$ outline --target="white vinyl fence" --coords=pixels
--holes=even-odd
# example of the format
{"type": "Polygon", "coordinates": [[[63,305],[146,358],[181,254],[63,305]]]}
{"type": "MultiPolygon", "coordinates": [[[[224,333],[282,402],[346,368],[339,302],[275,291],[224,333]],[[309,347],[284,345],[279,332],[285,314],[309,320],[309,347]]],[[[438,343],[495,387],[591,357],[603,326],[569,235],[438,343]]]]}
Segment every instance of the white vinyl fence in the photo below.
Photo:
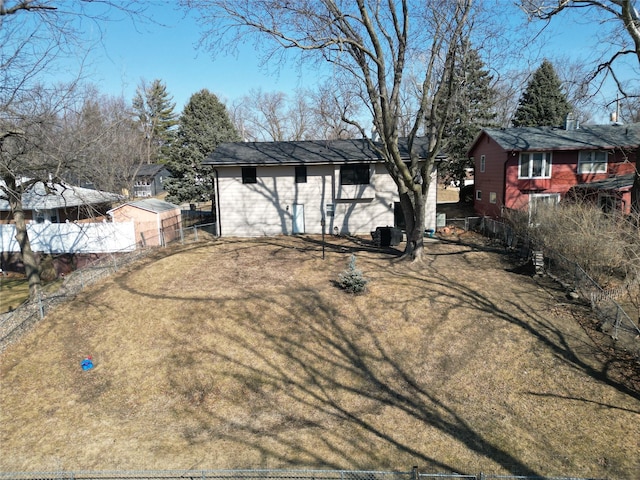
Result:
{"type": "MultiPolygon", "coordinates": [[[[116,223],[108,222],[101,223],[54,223],[28,224],[27,228],[32,250],[37,252],[52,253],[104,253],[127,252],[135,250],[136,242],[133,222],[116,223]]],[[[16,232],[15,224],[1,224],[0,229],[0,252],[19,252],[20,248],[15,238],[16,232]]]]}

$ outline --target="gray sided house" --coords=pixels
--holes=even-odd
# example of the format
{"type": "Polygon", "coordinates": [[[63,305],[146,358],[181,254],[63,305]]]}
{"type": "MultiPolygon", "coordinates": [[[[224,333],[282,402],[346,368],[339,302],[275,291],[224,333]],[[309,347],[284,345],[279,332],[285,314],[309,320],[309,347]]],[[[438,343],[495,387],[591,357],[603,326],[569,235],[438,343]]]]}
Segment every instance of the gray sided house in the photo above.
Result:
{"type": "Polygon", "coordinates": [[[145,164],[140,166],[134,180],[134,197],[138,198],[153,197],[163,192],[164,192],[164,182],[170,175],[170,173],[164,165],[156,164],[145,164]]]}
{"type": "MultiPolygon", "coordinates": [[[[296,234],[319,234],[323,233],[360,235],[368,234],[379,226],[403,226],[404,221],[400,207],[397,189],[380,156],[371,147],[366,139],[274,142],[238,142],[221,144],[203,163],[214,168],[215,195],[219,235],[248,237],[296,234]]],[[[436,184],[437,172],[434,166],[427,202],[425,229],[436,229],[436,184]]],[[[420,158],[426,158],[426,140],[417,139],[420,158]]],[[[409,159],[405,141],[400,141],[400,151],[409,159]]]]}

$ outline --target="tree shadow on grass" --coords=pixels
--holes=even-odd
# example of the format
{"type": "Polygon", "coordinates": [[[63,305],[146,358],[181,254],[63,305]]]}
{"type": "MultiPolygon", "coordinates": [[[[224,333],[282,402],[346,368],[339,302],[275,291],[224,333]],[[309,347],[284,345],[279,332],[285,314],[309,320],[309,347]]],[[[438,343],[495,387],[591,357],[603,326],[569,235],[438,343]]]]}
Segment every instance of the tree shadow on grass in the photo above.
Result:
{"type": "MultiPolygon", "coordinates": [[[[459,466],[426,454],[423,446],[412,445],[410,432],[394,431],[380,416],[409,419],[409,423],[435,429],[455,443],[460,443],[475,454],[499,465],[506,471],[535,477],[537,472],[505,450],[485,438],[452,406],[431,392],[387,348],[365,321],[346,319],[316,292],[302,289],[289,293],[301,314],[282,319],[287,328],[274,330],[264,325],[248,311],[238,312],[235,330],[212,328],[220,346],[190,346],[190,355],[222,367],[222,378],[211,382],[197,405],[192,403],[190,413],[198,416],[203,441],[216,438],[235,442],[284,463],[341,468],[348,466],[361,469],[394,467],[393,451],[399,452],[436,470],[459,471],[459,466]],[[253,415],[245,419],[220,412],[215,406],[240,402],[252,402],[253,415]],[[309,444],[300,442],[299,430],[311,430],[309,444]],[[226,394],[212,387],[217,385],[237,385],[226,394]],[[257,412],[262,408],[273,410],[270,414],[257,412]]],[[[185,381],[184,370],[178,368],[171,374],[173,387],[187,397],[193,385],[185,381]]],[[[258,298],[246,298],[250,302],[264,302],[260,310],[267,311],[270,303],[258,298]]]]}
{"type": "MultiPolygon", "coordinates": [[[[354,304],[349,314],[321,292],[301,286],[274,296],[247,290],[242,296],[190,299],[211,304],[210,320],[198,326],[198,332],[216,341],[201,342],[194,335],[193,325],[185,323],[184,334],[175,336],[167,374],[173,388],[185,400],[176,407],[178,416],[187,415],[191,421],[183,431],[183,437],[194,444],[220,440],[234,443],[278,464],[346,468],[394,468],[394,451],[437,470],[460,471],[459,462],[430,452],[430,447],[416,444],[411,435],[392,429],[393,418],[407,419],[420,430],[429,429],[465,447],[477,457],[486,459],[510,473],[534,476],[540,473],[511,451],[489,439],[455,402],[431,390],[419,375],[415,359],[410,361],[412,343],[408,337],[405,345],[393,345],[382,339],[380,327],[374,328],[368,320],[372,312],[354,304]],[[279,317],[278,323],[263,323],[262,318],[279,317]],[[203,371],[194,375],[194,365],[203,371]]],[[[445,275],[436,268],[439,254],[435,253],[425,268],[400,268],[390,262],[376,261],[379,268],[388,270],[389,277],[410,292],[405,299],[394,306],[407,321],[412,319],[413,304],[442,301],[450,312],[457,308],[470,309],[497,322],[517,327],[553,354],[560,361],[636,399],[638,393],[582,359],[565,331],[531,311],[525,303],[507,298],[491,299],[490,295],[445,275]]],[[[463,251],[442,251],[441,256],[465,255],[473,251],[463,246],[463,251]]],[[[124,277],[121,287],[128,288],[124,277]]],[[[286,248],[276,242],[276,248],[286,248]]]]}

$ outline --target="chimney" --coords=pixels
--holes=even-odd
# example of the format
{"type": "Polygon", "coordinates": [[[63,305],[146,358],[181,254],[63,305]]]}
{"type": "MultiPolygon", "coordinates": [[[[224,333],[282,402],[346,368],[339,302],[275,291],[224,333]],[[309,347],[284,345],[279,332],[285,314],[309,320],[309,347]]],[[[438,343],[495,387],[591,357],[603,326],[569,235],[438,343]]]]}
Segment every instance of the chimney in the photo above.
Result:
{"type": "Polygon", "coordinates": [[[575,130],[579,129],[579,121],[575,119],[573,112],[569,112],[566,117],[565,122],[565,130],[575,130]]]}
{"type": "Polygon", "coordinates": [[[379,137],[376,126],[374,125],[373,124],[371,131],[371,137],[374,142],[375,142],[379,141],[379,137]]]}

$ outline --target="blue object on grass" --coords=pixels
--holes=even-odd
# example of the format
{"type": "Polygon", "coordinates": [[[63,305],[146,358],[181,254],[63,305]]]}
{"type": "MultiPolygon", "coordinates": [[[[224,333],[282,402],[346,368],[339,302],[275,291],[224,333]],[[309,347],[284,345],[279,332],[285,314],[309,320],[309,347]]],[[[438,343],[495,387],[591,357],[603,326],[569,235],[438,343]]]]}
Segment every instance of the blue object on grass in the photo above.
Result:
{"type": "Polygon", "coordinates": [[[90,358],[86,358],[81,362],[81,366],[84,371],[89,370],[93,368],[93,363],[91,359],[90,358]]]}

